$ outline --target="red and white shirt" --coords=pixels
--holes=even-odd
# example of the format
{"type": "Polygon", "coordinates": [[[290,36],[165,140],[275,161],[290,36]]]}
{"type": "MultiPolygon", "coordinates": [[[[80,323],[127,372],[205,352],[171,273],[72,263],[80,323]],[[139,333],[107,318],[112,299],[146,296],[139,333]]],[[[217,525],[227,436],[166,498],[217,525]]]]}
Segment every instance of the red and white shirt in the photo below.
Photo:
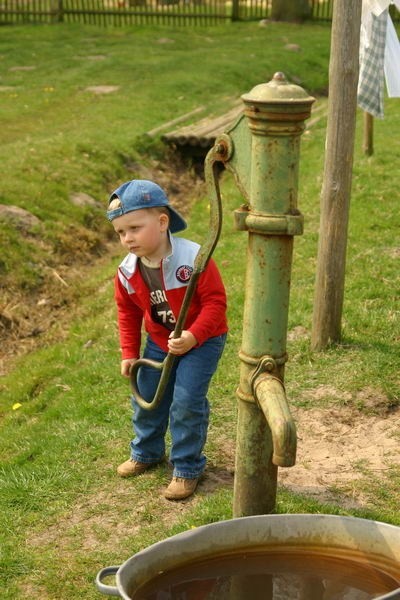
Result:
{"type": "MultiPolygon", "coordinates": [[[[168,353],[167,341],[171,331],[151,318],[151,303],[150,292],[140,272],[138,256],[129,253],[120,265],[115,280],[115,297],[117,305],[119,330],[122,359],[138,358],[140,354],[142,322],[154,342],[168,353]]],[[[199,278],[196,289],[189,308],[184,328],[194,335],[199,345],[210,338],[227,332],[226,307],[226,292],[221,277],[215,262],[211,259],[199,278]]],[[[172,253],[161,261],[161,276],[163,288],[170,308],[177,319],[200,246],[194,242],[181,238],[170,236],[172,253]]]]}

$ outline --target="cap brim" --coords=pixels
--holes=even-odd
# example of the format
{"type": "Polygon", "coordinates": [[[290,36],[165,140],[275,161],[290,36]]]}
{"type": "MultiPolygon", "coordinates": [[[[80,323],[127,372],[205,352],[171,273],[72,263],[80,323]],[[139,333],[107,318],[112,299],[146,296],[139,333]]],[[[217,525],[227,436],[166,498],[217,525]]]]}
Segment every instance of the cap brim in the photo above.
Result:
{"type": "Polygon", "coordinates": [[[177,211],[169,205],[168,204],[168,208],[170,213],[170,219],[169,228],[172,233],[175,233],[186,229],[187,227],[187,223],[179,213],[178,211],[177,211]]]}

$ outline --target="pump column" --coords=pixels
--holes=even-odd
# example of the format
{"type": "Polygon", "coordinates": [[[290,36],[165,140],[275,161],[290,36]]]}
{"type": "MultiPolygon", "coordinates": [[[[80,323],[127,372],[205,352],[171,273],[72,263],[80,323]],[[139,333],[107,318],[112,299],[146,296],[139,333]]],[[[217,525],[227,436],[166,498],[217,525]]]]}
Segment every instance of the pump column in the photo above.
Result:
{"type": "Polygon", "coordinates": [[[277,467],[272,460],[273,452],[272,431],[253,392],[254,375],[264,370],[283,383],[286,357],[286,344],[293,241],[293,236],[303,232],[303,219],[297,207],[298,172],[300,137],[305,128],[304,121],[309,117],[313,100],[300,86],[289,84],[282,73],[276,73],[270,83],[258,85],[242,97],[245,107],[244,111],[251,134],[251,177],[249,205],[236,211],[239,228],[248,231],[248,243],[242,347],[240,353],[241,364],[238,397],[238,421],[233,513],[235,517],[269,513],[274,509],[276,501],[277,467]]]}

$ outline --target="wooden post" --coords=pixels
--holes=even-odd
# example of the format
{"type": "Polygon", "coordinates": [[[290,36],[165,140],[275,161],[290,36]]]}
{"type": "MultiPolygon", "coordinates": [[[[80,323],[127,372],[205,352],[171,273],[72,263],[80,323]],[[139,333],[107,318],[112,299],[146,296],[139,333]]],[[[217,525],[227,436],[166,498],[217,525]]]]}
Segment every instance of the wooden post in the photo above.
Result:
{"type": "Polygon", "coordinates": [[[271,11],[271,20],[300,22],[310,17],[312,12],[309,0],[272,0],[271,11]]]}
{"type": "Polygon", "coordinates": [[[64,7],[63,0],[58,0],[58,8],[59,22],[64,22],[64,7]]]}
{"type": "Polygon", "coordinates": [[[321,195],[321,211],[315,295],[311,345],[314,350],[322,350],[331,342],[338,342],[341,338],[341,320],[343,303],[348,223],[351,190],[353,157],[357,102],[357,91],[359,68],[359,48],[362,0],[335,0],[333,7],[331,42],[331,54],[329,72],[329,94],[324,177],[321,195]]]}
{"type": "Polygon", "coordinates": [[[232,0],[232,4],[231,21],[238,21],[240,17],[240,9],[239,0],[232,0]]]}
{"type": "Polygon", "coordinates": [[[363,131],[363,151],[367,156],[371,156],[373,153],[373,124],[374,126],[373,116],[369,113],[365,111],[363,121],[364,126],[363,131]]]}

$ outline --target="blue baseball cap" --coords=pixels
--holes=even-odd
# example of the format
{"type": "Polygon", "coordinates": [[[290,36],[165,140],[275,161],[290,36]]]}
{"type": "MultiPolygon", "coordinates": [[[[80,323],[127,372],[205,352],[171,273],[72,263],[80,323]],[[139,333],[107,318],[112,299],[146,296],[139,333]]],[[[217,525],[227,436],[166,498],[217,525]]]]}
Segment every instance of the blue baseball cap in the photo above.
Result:
{"type": "Polygon", "coordinates": [[[173,233],[186,229],[187,223],[183,218],[169,203],[167,196],[160,186],[149,180],[133,180],[124,183],[115,190],[110,196],[107,214],[107,218],[111,221],[116,218],[132,211],[148,208],[162,207],[164,206],[168,208],[170,215],[169,229],[173,233]]]}

